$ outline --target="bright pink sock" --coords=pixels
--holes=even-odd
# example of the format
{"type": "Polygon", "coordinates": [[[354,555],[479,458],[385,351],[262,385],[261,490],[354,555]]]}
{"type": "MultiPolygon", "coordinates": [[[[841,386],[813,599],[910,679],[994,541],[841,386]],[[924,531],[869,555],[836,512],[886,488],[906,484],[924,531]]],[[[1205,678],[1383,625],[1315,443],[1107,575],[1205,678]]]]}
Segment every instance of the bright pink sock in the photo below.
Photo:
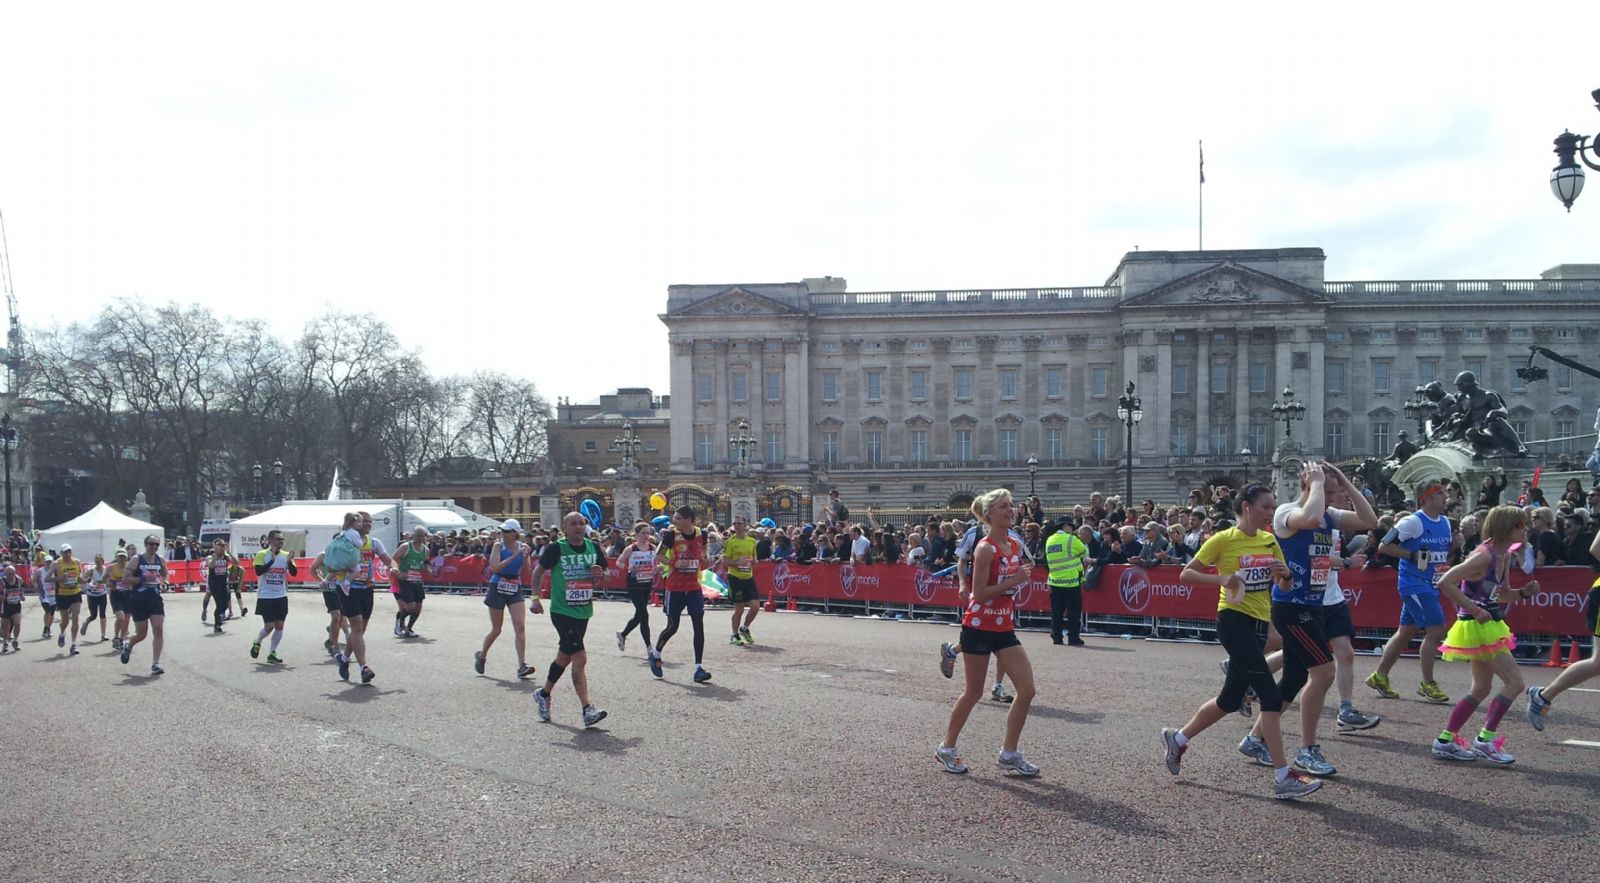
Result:
{"type": "Polygon", "coordinates": [[[1487,712],[1487,719],[1484,729],[1491,732],[1498,731],[1498,726],[1511,704],[1511,700],[1497,693],[1491,700],[1487,712]]]}
{"type": "Polygon", "coordinates": [[[1458,733],[1460,729],[1470,718],[1479,706],[1479,700],[1469,694],[1458,701],[1451,713],[1447,723],[1446,730],[1452,734],[1458,733]]]}

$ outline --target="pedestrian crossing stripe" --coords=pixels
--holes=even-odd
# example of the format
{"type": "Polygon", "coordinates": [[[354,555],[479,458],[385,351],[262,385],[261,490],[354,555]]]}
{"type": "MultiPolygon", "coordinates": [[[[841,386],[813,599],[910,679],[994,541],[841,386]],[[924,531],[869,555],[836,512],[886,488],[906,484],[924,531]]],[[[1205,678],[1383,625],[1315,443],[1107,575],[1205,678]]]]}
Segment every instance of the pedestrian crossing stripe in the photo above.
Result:
{"type": "Polygon", "coordinates": [[[1600,748],[1600,742],[1571,739],[1563,740],[1561,744],[1578,747],[1591,748],[1600,748]]]}

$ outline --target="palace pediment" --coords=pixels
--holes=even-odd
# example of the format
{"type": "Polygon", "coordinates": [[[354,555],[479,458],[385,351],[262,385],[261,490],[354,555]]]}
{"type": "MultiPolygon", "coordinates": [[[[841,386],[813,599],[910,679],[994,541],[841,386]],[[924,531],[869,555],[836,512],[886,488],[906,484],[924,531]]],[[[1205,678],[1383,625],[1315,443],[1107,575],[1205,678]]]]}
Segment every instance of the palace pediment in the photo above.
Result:
{"type": "Polygon", "coordinates": [[[1191,310],[1213,306],[1221,307],[1294,306],[1323,306],[1333,302],[1327,294],[1237,263],[1225,262],[1199,272],[1174,280],[1122,302],[1122,308],[1179,307],[1191,310]]]}
{"type": "Polygon", "coordinates": [[[740,286],[734,286],[669,313],[668,318],[692,318],[705,317],[728,318],[761,317],[804,317],[807,313],[793,307],[740,286]]]}

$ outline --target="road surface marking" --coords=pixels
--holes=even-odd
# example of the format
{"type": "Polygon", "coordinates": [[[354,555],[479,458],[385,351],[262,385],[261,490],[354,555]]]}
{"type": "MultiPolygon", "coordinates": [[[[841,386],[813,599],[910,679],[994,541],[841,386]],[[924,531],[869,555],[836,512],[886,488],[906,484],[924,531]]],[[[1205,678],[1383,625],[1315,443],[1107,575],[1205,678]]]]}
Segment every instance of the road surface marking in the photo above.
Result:
{"type": "Polygon", "coordinates": [[[1600,742],[1570,739],[1564,740],[1560,744],[1578,747],[1591,748],[1600,748],[1600,742]]]}

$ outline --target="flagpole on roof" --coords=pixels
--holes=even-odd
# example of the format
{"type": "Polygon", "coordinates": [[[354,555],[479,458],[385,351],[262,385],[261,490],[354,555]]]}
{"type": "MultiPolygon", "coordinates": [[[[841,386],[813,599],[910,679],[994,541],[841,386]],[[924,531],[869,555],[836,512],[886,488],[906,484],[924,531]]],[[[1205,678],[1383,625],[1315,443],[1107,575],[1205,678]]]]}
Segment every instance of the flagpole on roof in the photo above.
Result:
{"type": "Polygon", "coordinates": [[[1204,167],[1203,139],[1199,143],[1199,175],[1198,250],[1203,251],[1203,186],[1205,182],[1204,167]]]}

